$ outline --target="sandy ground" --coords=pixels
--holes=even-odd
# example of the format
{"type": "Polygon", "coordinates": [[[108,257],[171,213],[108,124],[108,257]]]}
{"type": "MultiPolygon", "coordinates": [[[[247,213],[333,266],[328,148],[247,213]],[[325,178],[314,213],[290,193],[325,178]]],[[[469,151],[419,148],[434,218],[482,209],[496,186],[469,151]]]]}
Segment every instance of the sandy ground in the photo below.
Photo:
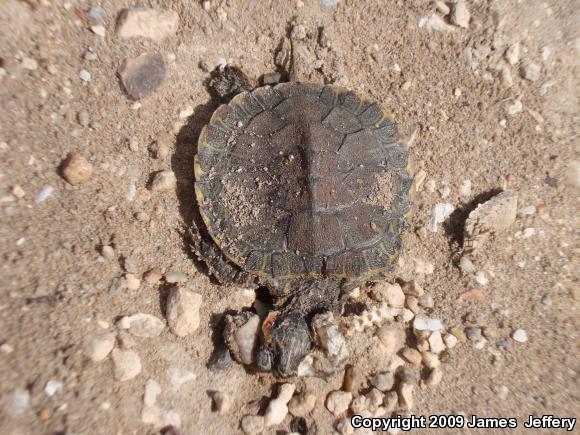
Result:
{"type": "MultiPolygon", "coordinates": [[[[413,415],[452,414],[518,417],[520,427],[504,432],[521,433],[529,414],[579,417],[578,182],[578,72],[580,7],[576,1],[468,1],[471,18],[468,28],[452,27],[452,32],[428,31],[431,15],[444,16],[428,1],[344,0],[324,9],[318,1],[148,1],[144,6],[175,10],[180,18],[177,32],[159,41],[143,38],[122,39],[114,33],[116,16],[132,2],[103,0],[105,36],[94,34],[85,13],[94,4],[84,1],[4,1],[0,1],[0,276],[0,434],[129,434],[156,433],[160,427],[142,422],[145,383],[154,379],[161,387],[156,406],[179,416],[182,434],[239,433],[242,416],[262,414],[278,382],[268,373],[252,373],[236,363],[218,373],[207,370],[222,312],[252,304],[243,289],[215,284],[192,258],[185,235],[194,210],[193,159],[197,135],[215,107],[204,84],[212,68],[225,60],[241,66],[254,77],[277,70],[274,61],[279,45],[295,23],[305,26],[312,53],[311,81],[347,86],[381,102],[405,132],[418,131],[411,150],[416,170],[427,173],[402,255],[398,279],[417,279],[435,303],[426,313],[442,320],[447,327],[481,326],[487,341],[481,349],[469,341],[456,345],[443,365],[443,379],[437,387],[416,388],[413,415]],[[168,286],[143,282],[137,290],[109,291],[114,280],[128,272],[140,277],[152,268],[186,274],[185,287],[202,295],[201,326],[190,336],[179,338],[166,329],[158,336],[124,343],[139,355],[142,367],[138,376],[124,382],[115,378],[111,356],[97,363],[87,359],[83,345],[88,337],[116,331],[115,320],[124,315],[142,312],[164,318],[163,298],[168,286]],[[520,208],[534,206],[534,214],[520,215],[509,229],[495,235],[474,262],[489,282],[483,286],[459,270],[461,222],[474,202],[502,189],[516,190],[520,208]],[[135,104],[125,94],[116,75],[122,60],[146,52],[158,52],[166,59],[166,77],[156,91],[135,104]],[[59,168],[69,152],[80,152],[95,168],[90,179],[75,187],[63,180],[59,168]],[[451,203],[457,210],[435,234],[422,230],[435,203],[451,203]],[[154,172],[174,170],[178,185],[169,191],[148,191],[154,172]],[[223,391],[233,404],[224,415],[212,411],[211,391],[223,391]],[[196,378],[177,386],[169,380],[172,367],[192,372],[196,378]],[[167,158],[153,158],[148,147],[157,140],[170,146],[167,158]],[[433,264],[433,274],[416,274],[411,265],[417,257],[433,264]],[[533,62],[540,71],[534,81],[523,78],[519,69],[533,62]],[[506,59],[505,51],[519,41],[520,53],[512,66],[506,59]],[[483,300],[467,301],[458,297],[472,288],[483,292],[483,300]],[[520,344],[510,337],[517,328],[525,330],[529,340],[520,344]],[[55,190],[41,203],[35,195],[49,185],[55,190]],[[460,187],[468,179],[472,185],[468,197],[460,197],[460,187]],[[322,26],[329,41],[325,48],[316,42],[322,26]],[[101,256],[104,244],[114,248],[114,255],[101,256]],[[91,73],[89,82],[80,78],[82,68],[91,73]],[[127,199],[133,182],[137,189],[133,200],[127,199]],[[96,60],[86,60],[88,49],[96,53],[96,60]],[[88,121],[78,122],[81,111],[88,113],[88,121]]],[[[309,433],[331,434],[338,419],[323,406],[327,392],[341,388],[342,370],[330,379],[295,379],[297,389],[315,391],[316,408],[305,418],[309,433]]],[[[376,340],[370,331],[349,342],[355,373],[355,396],[368,390],[367,376],[389,365],[376,354],[376,340]]],[[[372,305],[365,286],[349,311],[372,305]]],[[[267,429],[264,433],[292,433],[289,415],[282,423],[267,429]]]]}

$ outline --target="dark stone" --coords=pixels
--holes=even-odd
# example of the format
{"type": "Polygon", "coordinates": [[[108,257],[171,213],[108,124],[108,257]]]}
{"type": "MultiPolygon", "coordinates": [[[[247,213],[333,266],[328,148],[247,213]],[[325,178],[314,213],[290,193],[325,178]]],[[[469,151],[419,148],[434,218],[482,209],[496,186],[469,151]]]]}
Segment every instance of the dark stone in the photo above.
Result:
{"type": "Polygon", "coordinates": [[[125,59],[118,72],[118,73],[126,92],[131,99],[138,100],[150,94],[158,88],[165,78],[165,65],[162,55],[155,53],[146,53],[132,59],[125,59]]]}

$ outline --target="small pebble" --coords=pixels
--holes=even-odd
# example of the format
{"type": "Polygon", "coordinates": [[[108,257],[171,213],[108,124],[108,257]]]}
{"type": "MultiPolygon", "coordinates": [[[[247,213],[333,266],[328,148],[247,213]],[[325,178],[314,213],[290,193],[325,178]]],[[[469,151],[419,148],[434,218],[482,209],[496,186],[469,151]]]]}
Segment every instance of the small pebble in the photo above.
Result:
{"type": "Polygon", "coordinates": [[[92,51],[88,50],[84,53],[83,58],[88,61],[93,61],[98,59],[98,58],[97,54],[92,51]]]}
{"type": "Polygon", "coordinates": [[[110,333],[97,336],[90,336],[86,339],[84,344],[85,354],[88,358],[95,362],[101,361],[105,359],[113,349],[115,344],[115,334],[110,333]]]}
{"type": "Polygon", "coordinates": [[[81,155],[77,153],[71,153],[63,163],[62,171],[62,175],[65,179],[68,182],[72,185],[78,185],[88,180],[92,176],[93,170],[92,164],[81,155]]]}
{"type": "Polygon", "coordinates": [[[192,372],[184,369],[172,367],[168,371],[169,377],[172,385],[175,391],[179,390],[183,384],[188,382],[193,381],[198,377],[192,372]]]}
{"type": "Polygon", "coordinates": [[[395,379],[393,373],[389,372],[382,372],[376,374],[369,379],[370,383],[378,390],[384,392],[391,390],[394,384],[395,379]]]}
{"type": "Polygon", "coordinates": [[[428,339],[429,344],[431,352],[438,354],[446,350],[446,347],[444,343],[440,332],[436,331],[431,334],[428,339]]]}
{"type": "Polygon", "coordinates": [[[14,185],[12,188],[11,192],[16,198],[21,199],[25,197],[26,195],[26,193],[21,186],[17,185],[14,185]]]}
{"type": "Polygon", "coordinates": [[[482,332],[480,328],[467,328],[466,331],[467,338],[471,341],[475,342],[481,340],[482,336],[482,332]]]}
{"type": "Polygon", "coordinates": [[[139,150],[139,142],[137,138],[135,137],[131,137],[128,142],[129,148],[131,151],[136,152],[139,150]]]}
{"type": "Polygon", "coordinates": [[[478,284],[483,286],[487,285],[488,281],[487,277],[485,276],[484,272],[480,271],[474,275],[474,279],[478,284]]]}
{"type": "Polygon", "coordinates": [[[508,114],[508,115],[513,116],[521,112],[523,108],[523,104],[518,100],[511,100],[506,106],[506,110],[508,114]]]}
{"type": "Polygon", "coordinates": [[[101,248],[101,254],[105,259],[110,260],[116,259],[115,258],[115,252],[113,248],[111,246],[107,245],[103,245],[101,248]]]}
{"type": "Polygon", "coordinates": [[[419,313],[415,318],[413,323],[413,327],[417,330],[422,331],[430,331],[434,332],[443,330],[443,325],[439,319],[433,319],[419,313]]]}
{"type": "Polygon", "coordinates": [[[187,275],[184,274],[180,272],[176,272],[170,271],[165,274],[165,281],[168,283],[183,283],[187,282],[187,275]]]}
{"type": "Polygon", "coordinates": [[[154,53],[146,53],[134,58],[128,58],[124,60],[118,72],[125,90],[131,99],[136,100],[140,99],[150,94],[158,88],[165,78],[166,70],[163,58],[160,54],[154,53]]]}
{"type": "Polygon", "coordinates": [[[9,405],[9,412],[14,416],[21,415],[28,407],[30,403],[30,392],[26,389],[16,389],[11,395],[9,405]]]}
{"type": "Polygon", "coordinates": [[[122,10],[117,19],[116,33],[121,38],[130,38],[137,37],[148,38],[159,41],[176,33],[179,23],[179,16],[176,11],[161,9],[156,9],[143,7],[122,10]]]}
{"type": "Polygon", "coordinates": [[[536,207],[532,205],[530,206],[524,207],[518,210],[518,214],[523,215],[532,215],[536,213],[536,207]]]}
{"type": "Polygon", "coordinates": [[[268,427],[280,424],[284,419],[288,413],[288,409],[287,405],[295,391],[295,385],[287,383],[281,385],[278,395],[275,399],[270,400],[270,401],[264,415],[264,423],[266,427],[268,427]]]}
{"type": "Polygon", "coordinates": [[[451,23],[457,26],[464,28],[468,28],[469,23],[470,19],[470,14],[466,4],[465,0],[458,0],[456,3],[452,4],[452,7],[450,19],[451,23]]]}
{"type": "Polygon", "coordinates": [[[158,284],[160,280],[161,280],[163,276],[162,272],[158,269],[157,268],[153,268],[146,272],[143,277],[146,283],[152,285],[158,284]]]}
{"type": "Polygon", "coordinates": [[[241,424],[242,430],[246,435],[255,435],[263,432],[265,426],[264,417],[262,416],[257,416],[247,415],[242,418],[241,424]]]}
{"type": "Polygon", "coordinates": [[[458,341],[457,337],[450,333],[447,333],[443,338],[445,345],[448,349],[452,349],[453,348],[457,345],[458,341]]]}
{"type": "Polygon", "coordinates": [[[165,323],[160,319],[152,315],[141,313],[137,313],[133,315],[122,317],[117,323],[118,327],[122,329],[128,329],[133,336],[149,338],[159,336],[165,327],[165,323]]]}
{"type": "Polygon", "coordinates": [[[33,199],[36,204],[39,204],[43,202],[47,199],[53,194],[54,190],[55,189],[51,186],[45,186],[45,187],[35,194],[34,199],[33,199]]]}
{"type": "Polygon", "coordinates": [[[441,382],[443,373],[441,369],[439,368],[434,368],[436,369],[432,369],[427,378],[426,383],[429,386],[435,386],[439,384],[441,382]]]}
{"type": "Polygon", "coordinates": [[[402,350],[401,355],[410,363],[414,365],[418,365],[421,363],[422,359],[421,353],[417,350],[413,348],[407,347],[402,350]]]}
{"type": "Polygon", "coordinates": [[[46,385],[44,391],[47,396],[51,397],[54,395],[63,388],[64,384],[62,382],[54,380],[49,380],[46,385]]]}
{"type": "Polygon", "coordinates": [[[22,67],[28,70],[36,70],[38,67],[38,63],[35,59],[31,58],[24,58],[22,61],[22,67]]]}
{"type": "Polygon", "coordinates": [[[380,341],[383,348],[386,354],[391,356],[398,352],[404,344],[405,338],[405,334],[403,330],[398,328],[393,327],[388,325],[384,325],[376,333],[377,337],[380,341]]]}
{"type": "Polygon", "coordinates": [[[497,389],[496,393],[498,397],[502,400],[506,400],[509,394],[509,389],[507,386],[503,385],[498,388],[497,389]]]}
{"type": "Polygon", "coordinates": [[[168,139],[163,138],[154,142],[149,146],[149,150],[152,156],[157,159],[163,160],[168,157],[170,152],[170,148],[168,144],[168,139]]]}
{"type": "Polygon", "coordinates": [[[352,400],[352,393],[338,390],[337,391],[333,391],[327,396],[326,403],[326,407],[334,416],[338,416],[342,414],[347,411],[349,407],[352,400]]]}
{"type": "Polygon", "coordinates": [[[516,42],[516,43],[512,45],[506,50],[505,54],[506,60],[507,60],[509,64],[514,65],[518,63],[519,62],[520,50],[520,46],[519,42],[516,42]]]}
{"type": "Polygon", "coordinates": [[[221,415],[227,414],[231,407],[231,397],[226,393],[219,391],[217,391],[212,394],[213,410],[221,415]]]}
{"type": "Polygon", "coordinates": [[[94,26],[90,26],[90,30],[95,34],[101,37],[105,37],[106,35],[106,28],[102,25],[92,25],[94,26]]]}
{"type": "Polygon", "coordinates": [[[202,302],[202,296],[180,287],[176,287],[171,289],[167,299],[166,314],[167,319],[170,330],[177,336],[182,337],[191,334],[197,330],[200,324],[200,317],[199,312],[202,302]]]}
{"type": "Polygon", "coordinates": [[[520,74],[523,78],[533,82],[537,81],[540,77],[540,68],[537,64],[531,63],[526,63],[520,67],[520,74]]]}
{"type": "Polygon", "coordinates": [[[77,113],[77,119],[80,125],[83,126],[88,126],[90,122],[89,117],[89,113],[85,110],[83,110],[77,113]]]}
{"type": "Polygon", "coordinates": [[[91,73],[87,70],[85,69],[81,69],[79,73],[79,75],[80,79],[86,82],[89,82],[91,79],[91,73]]]}
{"type": "Polygon", "coordinates": [[[151,183],[151,187],[150,187],[152,191],[164,191],[171,190],[175,189],[176,185],[176,178],[174,172],[169,170],[159,171],[161,172],[156,173],[151,183]]]}
{"type": "Polygon", "coordinates": [[[7,343],[2,343],[4,344],[0,345],[0,351],[5,354],[9,354],[13,352],[14,351],[14,347],[11,345],[7,343]]]}
{"type": "Polygon", "coordinates": [[[316,404],[316,395],[312,393],[308,392],[303,392],[303,393],[293,396],[288,405],[289,412],[294,416],[299,417],[304,417],[308,415],[314,408],[316,404]]]}
{"type": "Polygon", "coordinates": [[[512,337],[516,342],[523,343],[528,341],[528,337],[526,331],[522,329],[517,329],[512,333],[512,337]]]}
{"type": "Polygon", "coordinates": [[[128,350],[114,349],[112,352],[112,357],[114,365],[114,375],[117,381],[126,381],[134,378],[140,373],[142,368],[140,359],[137,353],[132,350],[128,350]]]}
{"type": "Polygon", "coordinates": [[[125,273],[125,278],[127,285],[127,289],[131,291],[135,291],[139,289],[141,282],[135,275],[131,273],[127,273],[126,275],[125,273]]]}

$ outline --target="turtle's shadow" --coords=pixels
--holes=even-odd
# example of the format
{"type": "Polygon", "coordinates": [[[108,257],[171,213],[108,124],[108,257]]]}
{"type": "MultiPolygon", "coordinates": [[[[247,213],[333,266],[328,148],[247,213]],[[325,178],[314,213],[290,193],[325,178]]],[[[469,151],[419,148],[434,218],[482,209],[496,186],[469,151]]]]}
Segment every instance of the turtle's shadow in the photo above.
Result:
{"type": "Polygon", "coordinates": [[[180,229],[183,242],[182,248],[187,255],[192,258],[197,269],[209,276],[206,265],[197,258],[191,248],[192,244],[189,230],[194,222],[197,228],[203,228],[203,224],[195,195],[194,186],[195,179],[194,170],[194,158],[197,152],[197,141],[203,128],[209,121],[213,113],[220,103],[215,98],[209,98],[207,102],[195,107],[193,115],[188,118],[186,123],[178,132],[175,144],[175,151],[171,157],[171,166],[177,180],[176,192],[179,212],[184,226],[180,229]]]}

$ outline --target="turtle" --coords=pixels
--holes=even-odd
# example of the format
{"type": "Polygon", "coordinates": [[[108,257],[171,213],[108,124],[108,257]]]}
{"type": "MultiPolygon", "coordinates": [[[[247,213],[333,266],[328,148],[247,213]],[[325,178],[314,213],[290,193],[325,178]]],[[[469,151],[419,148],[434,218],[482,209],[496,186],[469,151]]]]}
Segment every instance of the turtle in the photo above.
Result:
{"type": "Polygon", "coordinates": [[[316,344],[310,321],[317,313],[328,312],[340,317],[348,291],[365,282],[385,279],[392,274],[402,243],[401,235],[407,227],[412,210],[413,182],[411,161],[407,147],[398,138],[397,125],[378,104],[347,89],[330,84],[291,82],[252,87],[238,70],[230,69],[229,79],[218,83],[231,100],[217,108],[199,135],[197,152],[194,159],[195,194],[201,219],[196,233],[195,251],[220,282],[251,282],[267,288],[273,300],[273,308],[262,322],[257,361],[259,368],[272,371],[279,377],[293,377],[299,364],[316,344]]]}

